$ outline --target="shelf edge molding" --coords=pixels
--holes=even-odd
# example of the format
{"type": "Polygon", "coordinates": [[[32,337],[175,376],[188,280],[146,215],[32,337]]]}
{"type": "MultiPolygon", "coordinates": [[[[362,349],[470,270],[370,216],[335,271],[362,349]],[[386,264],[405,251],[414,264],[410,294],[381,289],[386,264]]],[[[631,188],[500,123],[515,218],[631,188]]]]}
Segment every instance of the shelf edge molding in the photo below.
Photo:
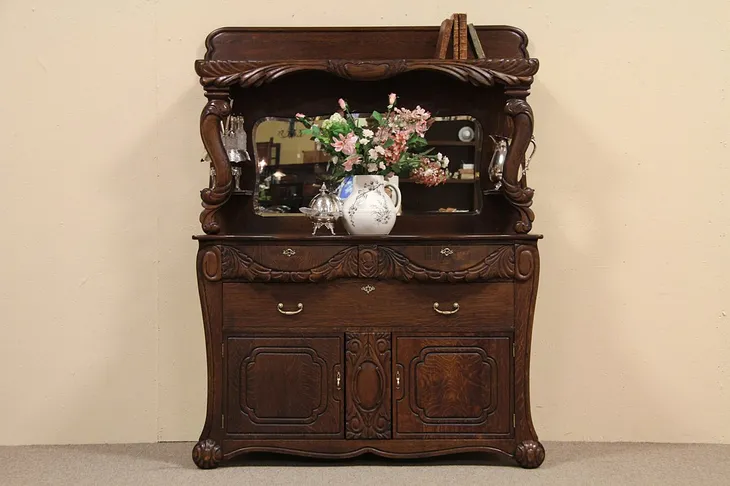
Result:
{"type": "Polygon", "coordinates": [[[500,85],[515,87],[530,87],[539,68],[539,61],[535,59],[508,58],[504,59],[457,60],[449,59],[393,59],[371,60],[335,59],[268,61],[245,61],[197,60],[195,64],[196,73],[200,76],[200,83],[207,88],[228,88],[234,86],[247,88],[260,86],[274,81],[284,76],[303,71],[323,71],[352,81],[374,81],[386,79],[411,71],[423,71],[440,72],[462,82],[485,87],[500,85]]]}

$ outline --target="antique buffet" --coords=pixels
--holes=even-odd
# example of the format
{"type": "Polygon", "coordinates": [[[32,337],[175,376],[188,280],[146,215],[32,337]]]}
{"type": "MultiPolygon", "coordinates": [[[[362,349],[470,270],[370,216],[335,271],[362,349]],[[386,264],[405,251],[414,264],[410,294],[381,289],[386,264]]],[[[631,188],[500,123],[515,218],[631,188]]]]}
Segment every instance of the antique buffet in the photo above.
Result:
{"type": "Polygon", "coordinates": [[[528,56],[526,34],[512,26],[469,26],[475,50],[455,19],[445,37],[440,27],[327,28],[222,28],[208,35],[206,56],[194,64],[208,100],[200,119],[201,134],[211,167],[210,186],[201,191],[203,235],[195,237],[199,245],[196,264],[204,323],[208,373],[207,416],[192,457],[199,468],[211,468],[247,452],[264,451],[324,458],[346,458],[368,453],[393,458],[425,457],[462,452],[493,452],[512,458],[524,468],[538,467],[546,455],[532,424],[529,395],[530,344],[539,273],[538,235],[531,235],[533,190],[527,186],[526,155],[532,138],[533,114],[526,100],[539,63],[528,56]],[[389,235],[348,234],[340,217],[330,230],[312,235],[312,221],[298,211],[324,192],[329,157],[306,134],[295,113],[327,116],[342,97],[365,119],[391,93],[397,93],[400,106],[427,108],[434,118],[426,137],[428,145],[449,156],[445,165],[452,176],[436,187],[426,187],[400,175],[398,215],[389,235]],[[232,157],[225,128],[233,118],[242,132],[241,157],[232,157]],[[491,167],[499,149],[503,160],[499,171],[491,167]]]}

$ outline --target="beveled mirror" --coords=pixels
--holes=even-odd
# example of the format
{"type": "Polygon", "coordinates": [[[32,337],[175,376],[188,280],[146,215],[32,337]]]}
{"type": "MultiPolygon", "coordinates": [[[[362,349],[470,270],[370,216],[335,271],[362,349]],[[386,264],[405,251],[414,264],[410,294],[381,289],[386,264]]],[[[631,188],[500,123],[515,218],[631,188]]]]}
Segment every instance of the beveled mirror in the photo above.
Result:
{"type": "MultiPolygon", "coordinates": [[[[304,131],[305,127],[293,118],[266,117],[257,121],[253,128],[253,145],[258,177],[255,192],[257,213],[262,216],[291,216],[300,215],[299,208],[307,205],[318,192],[323,180],[345,198],[349,181],[332,181],[327,171],[329,158],[304,131]]],[[[429,148],[448,157],[451,176],[445,183],[435,187],[426,187],[406,177],[396,178],[395,182],[403,194],[403,213],[471,213],[479,211],[482,199],[481,194],[479,169],[482,155],[483,131],[478,121],[470,115],[434,117],[434,122],[426,134],[429,148]]],[[[315,117],[317,123],[326,120],[329,116],[315,117]]],[[[354,115],[367,123],[366,115],[354,115]]]]}

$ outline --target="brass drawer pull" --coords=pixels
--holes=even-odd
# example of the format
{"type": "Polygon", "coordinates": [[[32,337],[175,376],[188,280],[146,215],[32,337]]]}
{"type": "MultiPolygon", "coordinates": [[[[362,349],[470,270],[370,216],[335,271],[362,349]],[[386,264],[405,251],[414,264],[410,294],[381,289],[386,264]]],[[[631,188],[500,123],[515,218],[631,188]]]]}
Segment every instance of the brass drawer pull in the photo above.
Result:
{"type": "Polygon", "coordinates": [[[282,254],[288,257],[290,257],[296,254],[296,251],[290,248],[288,248],[284,250],[283,249],[282,254]]]}
{"type": "Polygon", "coordinates": [[[284,306],[284,304],[283,303],[278,303],[277,308],[277,309],[281,314],[286,315],[295,315],[303,311],[303,304],[298,302],[297,306],[297,310],[293,311],[287,311],[283,310],[284,306]]]}
{"type": "Polygon", "coordinates": [[[460,307],[458,303],[456,302],[453,303],[453,310],[440,310],[439,308],[439,304],[440,303],[436,302],[433,305],[433,309],[438,313],[444,315],[450,315],[454,314],[459,311],[460,307]]]}
{"type": "Polygon", "coordinates": [[[454,252],[454,251],[447,247],[445,247],[439,252],[446,257],[447,257],[453,254],[454,252]]]}
{"type": "Polygon", "coordinates": [[[401,371],[397,370],[395,375],[396,381],[396,389],[400,389],[401,381],[401,377],[400,372],[401,371]]]}
{"type": "Polygon", "coordinates": [[[336,374],[336,389],[339,390],[341,389],[341,375],[340,371],[337,371],[336,374]]]}

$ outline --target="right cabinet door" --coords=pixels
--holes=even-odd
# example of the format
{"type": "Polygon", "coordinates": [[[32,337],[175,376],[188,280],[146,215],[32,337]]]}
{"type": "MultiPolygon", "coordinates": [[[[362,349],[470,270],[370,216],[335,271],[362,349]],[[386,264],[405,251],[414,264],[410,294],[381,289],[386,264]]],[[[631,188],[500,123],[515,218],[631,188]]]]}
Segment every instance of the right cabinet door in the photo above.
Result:
{"type": "Polygon", "coordinates": [[[394,366],[395,382],[395,438],[441,438],[453,436],[462,437],[510,437],[513,432],[512,413],[512,339],[510,335],[483,337],[465,337],[395,336],[395,362],[394,366]]]}

